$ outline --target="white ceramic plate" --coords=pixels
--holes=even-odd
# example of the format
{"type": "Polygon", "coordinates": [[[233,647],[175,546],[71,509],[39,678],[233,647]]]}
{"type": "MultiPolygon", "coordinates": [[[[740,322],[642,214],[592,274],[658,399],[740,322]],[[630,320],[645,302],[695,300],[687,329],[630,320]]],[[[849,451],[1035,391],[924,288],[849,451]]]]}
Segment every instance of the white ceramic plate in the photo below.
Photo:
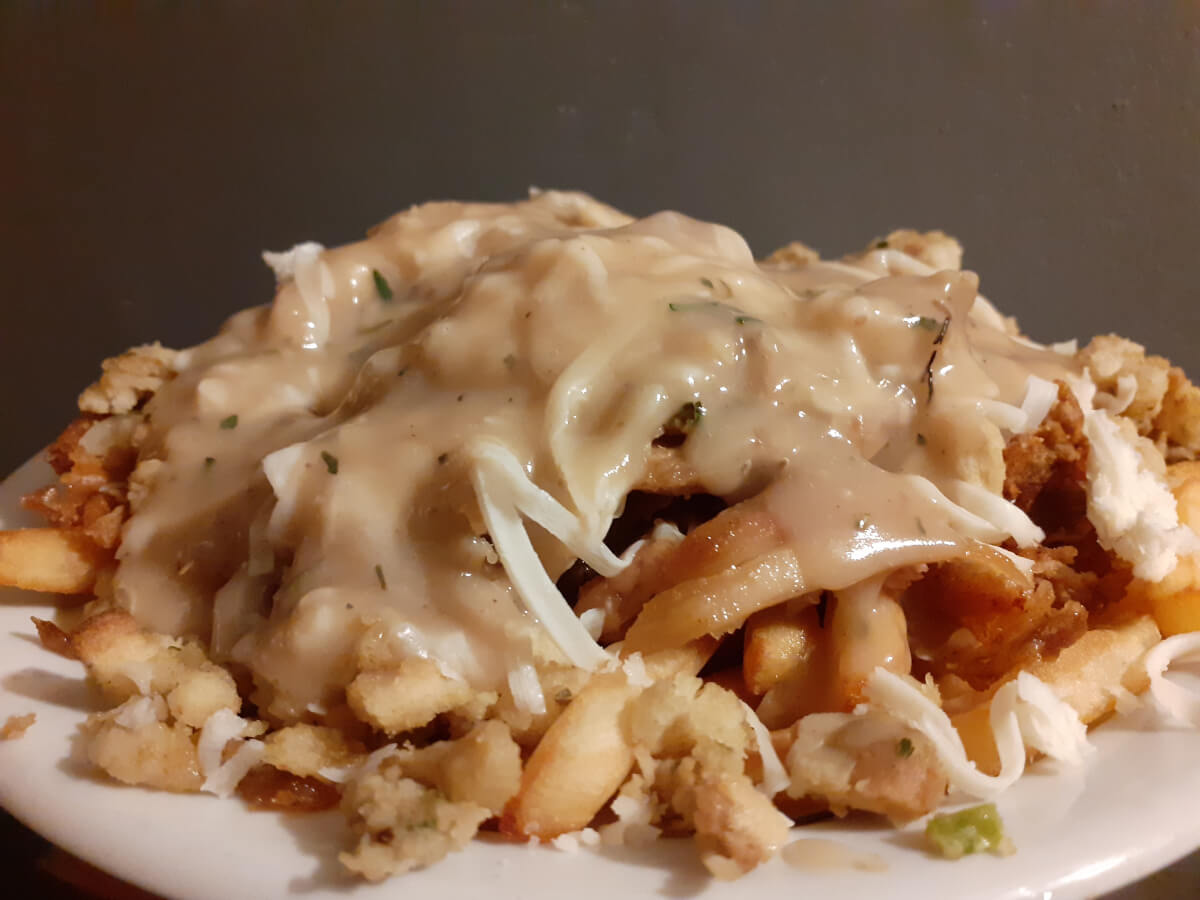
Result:
{"type": "MultiPolygon", "coordinates": [[[[113,874],[168,897],[236,900],[291,895],[310,898],[415,896],[595,900],[642,896],[724,898],[763,896],[955,898],[1082,897],[1108,891],[1165,865],[1200,844],[1200,733],[1156,726],[1147,710],[1105,724],[1093,734],[1097,751],[1083,770],[1059,771],[1039,765],[997,803],[1019,852],[1008,859],[982,855],[950,863],[924,853],[919,826],[900,832],[859,822],[818,824],[795,832],[799,836],[832,838],[886,859],[887,872],[797,870],[776,859],[735,884],[713,883],[696,860],[689,841],[675,840],[638,850],[566,852],[483,841],[429,869],[377,886],[354,884],[342,875],[334,857],[346,839],[337,813],[292,818],[246,811],[239,802],[202,795],[176,795],[115,786],[95,778],[74,754],[77,726],[97,704],[79,665],[40,649],[29,616],[49,617],[52,608],[36,595],[0,588],[0,723],[12,715],[35,712],[37,721],[21,739],[0,743],[0,804],[51,841],[113,874]]],[[[0,485],[0,527],[38,524],[17,508],[19,495],[53,478],[45,464],[31,461],[0,485]]]]}

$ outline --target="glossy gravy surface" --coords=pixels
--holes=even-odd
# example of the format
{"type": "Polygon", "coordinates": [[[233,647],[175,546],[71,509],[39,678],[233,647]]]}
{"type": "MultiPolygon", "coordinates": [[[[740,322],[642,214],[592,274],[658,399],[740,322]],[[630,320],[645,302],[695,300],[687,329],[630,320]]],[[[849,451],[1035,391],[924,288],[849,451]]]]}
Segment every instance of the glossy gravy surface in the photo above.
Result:
{"type": "MultiPolygon", "coordinates": [[[[1009,534],[963,516],[984,491],[999,501],[1003,441],[1019,424],[1030,375],[1051,381],[1075,370],[1070,358],[1012,336],[982,300],[972,273],[933,270],[894,249],[880,248],[835,263],[759,264],[736,232],[670,212],[635,221],[582,195],[547,192],[513,205],[427,204],[394,216],[360,242],[327,251],[312,245],[273,261],[281,277],[274,304],[236,314],[213,340],[180,354],[177,374],[148,404],[150,435],[141,448],[149,490],[126,526],[116,584],[119,599],[152,629],[210,637],[216,655],[245,662],[297,710],[331,701],[355,673],[354,647],[364,633],[437,662],[448,673],[489,688],[529,658],[563,656],[525,604],[488,541],[472,481],[473,447],[486,438],[509,449],[530,479],[575,515],[585,533],[599,541],[645,471],[652,442],[681,407],[702,411],[678,452],[704,490],[734,500],[758,492],[799,558],[806,588],[843,589],[902,565],[948,558],[1009,534]]],[[[576,555],[534,526],[530,534],[550,579],[564,571],[576,555]]]]}

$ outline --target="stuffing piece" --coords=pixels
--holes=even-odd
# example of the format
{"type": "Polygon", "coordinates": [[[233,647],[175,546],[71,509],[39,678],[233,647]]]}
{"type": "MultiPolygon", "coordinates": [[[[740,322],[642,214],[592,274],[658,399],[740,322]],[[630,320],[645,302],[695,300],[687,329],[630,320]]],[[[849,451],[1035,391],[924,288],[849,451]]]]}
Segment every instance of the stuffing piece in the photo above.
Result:
{"type": "Polygon", "coordinates": [[[1189,381],[1182,369],[1172,366],[1163,356],[1147,355],[1142,345],[1114,335],[1098,336],[1079,352],[1079,359],[1089,370],[1100,394],[1098,399],[1132,422],[1140,435],[1153,441],[1161,453],[1169,459],[1194,459],[1200,452],[1200,390],[1189,381]]]}
{"type": "Polygon", "coordinates": [[[232,675],[209,660],[198,645],[142,630],[130,614],[123,610],[109,610],[87,620],[71,634],[71,647],[107,696],[114,701],[121,701],[139,694],[159,694],[164,696],[172,714],[178,721],[193,728],[201,728],[212,714],[221,709],[240,710],[242,702],[232,675]]]}
{"type": "Polygon", "coordinates": [[[925,736],[889,715],[874,711],[865,715],[825,713],[806,716],[792,727],[787,766],[792,782],[786,793],[793,797],[817,796],[825,800],[836,814],[843,815],[852,808],[882,814],[897,822],[909,821],[935,809],[946,793],[948,780],[931,742],[925,736]]]}
{"type": "MultiPolygon", "coordinates": [[[[898,250],[916,258],[936,270],[961,270],[963,252],[962,247],[956,239],[939,230],[921,232],[909,229],[901,229],[890,232],[882,243],[884,247],[898,250]]],[[[880,246],[879,241],[873,246],[880,246]]]]}
{"type": "Polygon", "coordinates": [[[1079,352],[1078,359],[1087,367],[1098,390],[1126,403],[1120,413],[1134,422],[1141,434],[1149,434],[1154,428],[1154,422],[1162,407],[1164,397],[1167,391],[1170,365],[1166,359],[1158,356],[1147,356],[1143,347],[1135,342],[1113,335],[1097,336],[1079,352]]]}
{"type": "Polygon", "coordinates": [[[299,723],[272,732],[264,738],[265,749],[264,762],[276,768],[300,777],[317,776],[324,768],[339,768],[351,765],[364,756],[366,751],[359,743],[350,740],[340,731],[330,727],[299,723]]]}
{"type": "Polygon", "coordinates": [[[120,724],[119,713],[93,717],[86,727],[88,735],[87,752],[89,759],[112,777],[127,784],[138,785],[176,792],[198,792],[204,783],[194,741],[194,730],[182,723],[168,724],[160,721],[133,723],[133,728],[120,724]]]}
{"type": "Polygon", "coordinates": [[[711,683],[706,684],[696,677],[683,674],[670,679],[658,681],[628,705],[625,715],[625,723],[633,743],[645,749],[656,757],[677,757],[687,755],[703,739],[726,748],[739,766],[753,740],[739,699],[731,692],[711,683]]]}
{"type": "Polygon", "coordinates": [[[481,823],[492,815],[488,808],[467,802],[451,802],[439,791],[402,775],[399,766],[381,766],[379,770],[352,781],[345,789],[342,806],[358,839],[355,849],[340,854],[339,859],[346,868],[370,881],[380,881],[390,876],[433,864],[451,852],[461,850],[476,834],[481,823]]]}
{"type": "Polygon", "coordinates": [[[135,347],[118,356],[105,360],[102,364],[103,374],[97,382],[85,389],[79,398],[79,408],[85,412],[97,414],[116,414],[127,413],[135,409],[156,392],[173,374],[172,366],[178,353],[156,343],[135,347]]]}
{"type": "Polygon", "coordinates": [[[470,704],[477,693],[463,681],[446,677],[431,660],[412,658],[403,661],[395,669],[360,672],[346,689],[346,696],[351,709],[364,721],[388,735],[395,735],[426,725],[439,715],[470,704]]]}
{"type": "Polygon", "coordinates": [[[802,268],[821,259],[818,252],[800,241],[794,241],[773,251],[763,262],[769,265],[787,266],[794,268],[802,268]]]}
{"type": "Polygon", "coordinates": [[[404,775],[436,788],[451,802],[466,802],[488,809],[492,815],[500,815],[508,801],[516,794],[520,786],[522,765],[520,748],[503,722],[493,720],[480,723],[462,738],[439,742],[420,748],[404,748],[380,767],[398,767],[404,775]]]}
{"type": "Polygon", "coordinates": [[[788,817],[776,809],[773,803],[755,788],[749,778],[744,775],[704,773],[695,789],[695,806],[693,816],[697,843],[703,863],[715,877],[723,879],[737,878],[769,859],[786,842],[792,822],[788,817]]]}
{"type": "Polygon", "coordinates": [[[0,740],[8,740],[19,739],[36,721],[36,713],[29,713],[10,716],[0,727],[0,740]]]}
{"type": "Polygon", "coordinates": [[[1167,391],[1163,399],[1162,408],[1155,421],[1158,443],[1168,459],[1193,459],[1200,455],[1200,389],[1193,385],[1180,368],[1174,366],[1169,370],[1167,391]]]}

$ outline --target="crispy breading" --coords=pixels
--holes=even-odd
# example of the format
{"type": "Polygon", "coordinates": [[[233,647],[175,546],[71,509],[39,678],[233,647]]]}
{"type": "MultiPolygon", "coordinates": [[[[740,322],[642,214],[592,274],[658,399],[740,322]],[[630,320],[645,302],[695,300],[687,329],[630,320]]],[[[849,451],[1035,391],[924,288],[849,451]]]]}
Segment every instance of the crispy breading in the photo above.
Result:
{"type": "Polygon", "coordinates": [[[1169,370],[1167,391],[1163,398],[1162,407],[1154,422],[1154,426],[1159,445],[1168,459],[1193,459],[1200,455],[1200,389],[1193,385],[1180,367],[1173,367],[1169,370]]]}
{"type": "Polygon", "coordinates": [[[1078,359],[1088,370],[1099,391],[1109,394],[1116,398],[1128,399],[1128,405],[1121,411],[1122,415],[1134,422],[1140,434],[1148,434],[1153,428],[1154,421],[1161,409],[1168,385],[1169,362],[1161,356],[1147,356],[1143,347],[1135,342],[1111,334],[1096,337],[1078,352],[1078,359]]]}
{"type": "Polygon", "coordinates": [[[101,414],[114,414],[127,413],[135,409],[156,392],[164,382],[173,376],[173,365],[178,352],[156,343],[138,346],[102,362],[102,377],[82,392],[78,400],[80,410],[88,413],[101,414]]]}
{"type": "Polygon", "coordinates": [[[480,824],[490,816],[489,809],[475,804],[450,801],[440,792],[401,775],[399,768],[392,766],[366,775],[348,784],[343,795],[342,807],[358,840],[354,849],[340,854],[339,859],[345,867],[370,881],[380,881],[390,876],[427,866],[464,847],[476,834],[480,824]]]}

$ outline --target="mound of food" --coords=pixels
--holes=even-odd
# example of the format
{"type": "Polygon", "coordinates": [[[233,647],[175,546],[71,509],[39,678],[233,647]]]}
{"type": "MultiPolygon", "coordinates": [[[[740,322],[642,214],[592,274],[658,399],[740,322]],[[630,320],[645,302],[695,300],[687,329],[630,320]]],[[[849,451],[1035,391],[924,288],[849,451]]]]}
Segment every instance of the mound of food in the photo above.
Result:
{"type": "MultiPolygon", "coordinates": [[[[570,846],[692,835],[712,875],[733,879],[776,854],[797,821],[855,810],[907,823],[960,799],[996,797],[1039,755],[1078,762],[1089,749],[1086,728],[1146,690],[1184,718],[1193,707],[1161,674],[1172,659],[1197,649],[1200,607],[1200,393],[1179,369],[1116,336],[1043,347],[989,305],[946,234],[899,231],[835,262],[795,243],[758,262],[736,232],[669,212],[636,221],[579,193],[540,192],[516,205],[427,203],[388,219],[359,244],[263,254],[279,280],[274,304],[237,313],[211,341],[181,352],[145,345],[109,361],[48,456],[60,480],[25,499],[49,526],[0,534],[0,583],[82,597],[72,619],[36,622],[46,648],[80,659],[113,705],[85,725],[89,758],[117,781],[174,791],[238,792],[248,805],[297,813],[340,806],[348,822],[344,866],[372,881],[436,862],[483,830],[570,846]]],[[[1006,844],[987,809],[930,826],[947,853],[1006,844]]]]}

